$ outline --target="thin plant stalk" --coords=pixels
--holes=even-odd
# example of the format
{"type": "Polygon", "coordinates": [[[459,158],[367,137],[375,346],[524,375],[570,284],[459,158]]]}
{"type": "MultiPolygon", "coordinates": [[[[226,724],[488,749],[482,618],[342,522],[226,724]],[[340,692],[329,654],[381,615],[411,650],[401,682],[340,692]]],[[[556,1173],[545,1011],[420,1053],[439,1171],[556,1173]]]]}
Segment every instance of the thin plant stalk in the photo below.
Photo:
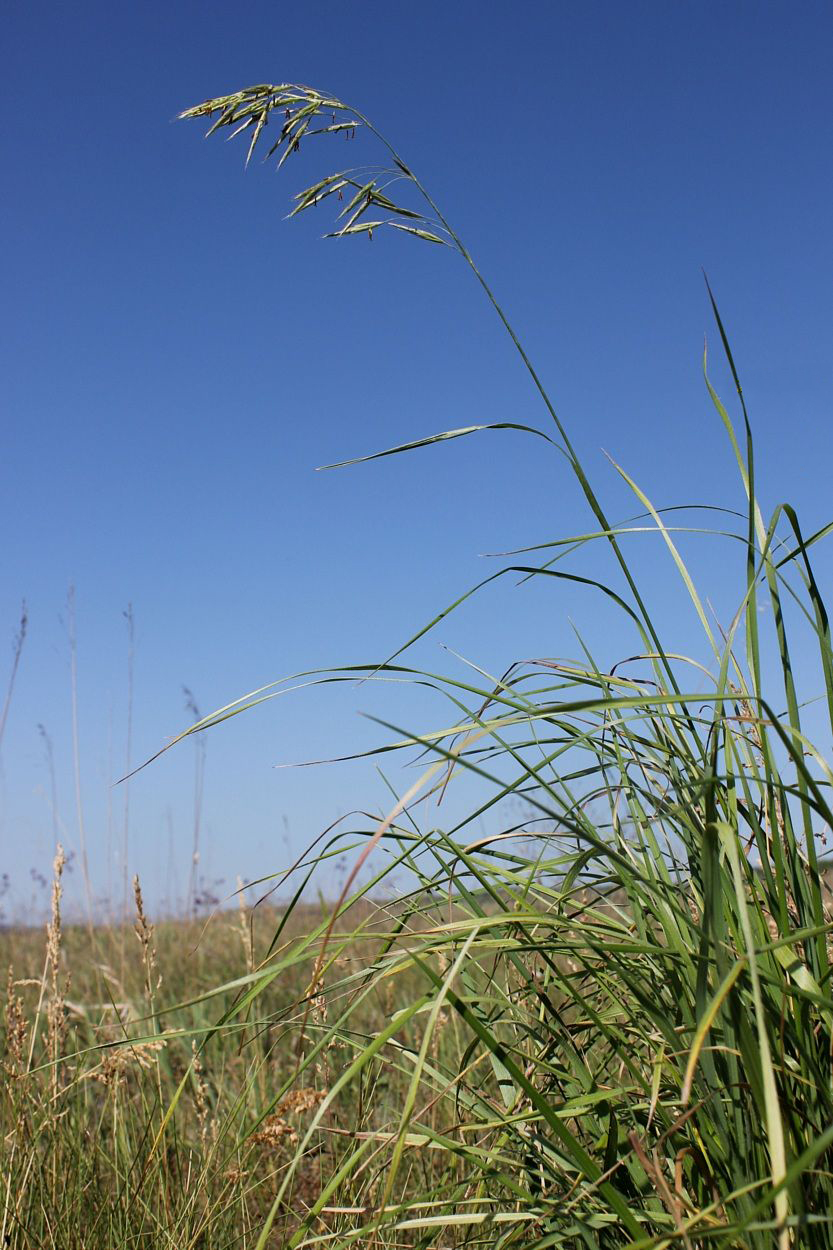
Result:
{"type": "Polygon", "coordinates": [[[0,712],[0,749],[1,751],[15,684],[28,628],[28,613],[25,599],[22,604],[19,625],[13,640],[12,657],[12,663],[9,678],[2,708],[0,712]]]}
{"type": "Polygon", "coordinates": [[[75,801],[81,865],[85,897],[87,922],[91,933],[93,925],[93,907],[87,850],[87,844],[82,795],[78,710],[77,632],[76,627],[75,584],[70,584],[67,596],[67,618],[70,653],[71,695],[71,713],[75,801]]]}

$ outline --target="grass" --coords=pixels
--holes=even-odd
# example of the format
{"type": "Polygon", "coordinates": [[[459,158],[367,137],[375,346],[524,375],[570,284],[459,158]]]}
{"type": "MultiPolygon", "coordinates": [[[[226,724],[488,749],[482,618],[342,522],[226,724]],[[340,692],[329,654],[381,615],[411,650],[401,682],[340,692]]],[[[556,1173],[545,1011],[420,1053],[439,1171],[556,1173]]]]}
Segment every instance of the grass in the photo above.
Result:
{"type": "MultiPolygon", "coordinates": [[[[737,371],[715,300],[714,321],[735,389],[739,433],[704,371],[706,393],[737,464],[741,507],[722,513],[729,553],[740,556],[735,614],[720,630],[684,559],[680,527],[617,465],[641,515],[625,525],[611,522],[533,366],[465,246],[414,173],[360,113],[305,86],[253,87],[186,112],[250,137],[249,154],[276,130],[270,153],[282,163],[303,139],[368,131],[385,163],[334,173],[297,196],[295,213],[329,200],[339,237],[394,228],[457,253],[502,321],[540,394],[545,427],[502,425],[447,431],[378,454],[394,454],[487,429],[520,431],[569,467],[591,512],[588,532],[515,556],[498,574],[590,585],[621,615],[622,664],[604,667],[579,638],[577,659],[519,661],[495,678],[472,668],[468,681],[409,667],[407,645],[381,665],[301,675],[308,683],[396,677],[431,685],[448,704],[445,723],[416,734],[381,724],[379,750],[420,757],[423,772],[382,821],[331,832],[279,879],[293,901],[276,913],[262,909],[233,954],[223,916],[192,949],[193,928],[166,926],[153,933],[137,896],[137,941],[119,930],[59,935],[53,918],[45,962],[23,934],[3,938],[16,969],[7,994],[3,1099],[4,1235],[11,1246],[376,1247],[833,1247],[833,999],[830,980],[833,915],[818,846],[831,827],[829,762],[807,736],[833,727],[833,666],[828,617],[813,570],[814,549],[831,527],[806,535],[787,504],[767,516],[756,493],[753,436],[737,371]],[[708,664],[660,638],[628,550],[631,534],[649,527],[669,558],[669,597],[680,590],[701,623],[708,664]],[[318,912],[304,901],[314,867],[349,851],[351,867],[340,900],[318,912]],[[426,801],[466,776],[479,787],[476,807],[449,828],[426,801]],[[111,943],[135,942],[130,985],[114,982],[111,943]],[[599,545],[610,557],[610,580],[590,581],[581,559],[599,545]],[[377,903],[387,877],[406,868],[412,887],[387,906],[377,903]],[[522,797],[533,820],[498,825],[507,798],[522,797]],[[66,988],[66,968],[82,967],[85,980],[66,988]],[[792,659],[801,653],[802,689],[792,659]]],[[[194,723],[181,738],[213,727],[282,691],[278,682],[194,723]]]]}
{"type": "MultiPolygon", "coordinates": [[[[12,1246],[252,1246],[262,1225],[276,1180],[286,1167],[306,1118],[323,1095],[336,1053],[332,1048],[303,1083],[293,1083],[296,1059],[285,1038],[299,1022],[311,965],[303,955],[304,933],[322,918],[300,908],[272,960],[282,963],[282,974],[258,997],[258,1010],[239,1011],[233,1024],[215,1034],[216,1016],[234,1006],[268,948],[281,918],[269,907],[222,914],[212,922],[169,921],[155,927],[146,914],[137,881],[135,925],[94,929],[61,925],[59,856],[46,944],[36,930],[6,930],[0,937],[0,957],[10,970],[5,991],[2,1099],[3,1151],[2,1236],[12,1246]]],[[[325,1160],[316,1149],[304,1160],[292,1195],[295,1205],[319,1186],[325,1160]]],[[[308,1029],[319,1032],[326,1006],[312,1000],[308,1029]]],[[[374,1004],[366,1023],[390,1005],[374,1004]]],[[[366,907],[369,928],[375,912],[366,907]]],[[[299,1220],[288,1212],[283,1224],[299,1220]]]]}

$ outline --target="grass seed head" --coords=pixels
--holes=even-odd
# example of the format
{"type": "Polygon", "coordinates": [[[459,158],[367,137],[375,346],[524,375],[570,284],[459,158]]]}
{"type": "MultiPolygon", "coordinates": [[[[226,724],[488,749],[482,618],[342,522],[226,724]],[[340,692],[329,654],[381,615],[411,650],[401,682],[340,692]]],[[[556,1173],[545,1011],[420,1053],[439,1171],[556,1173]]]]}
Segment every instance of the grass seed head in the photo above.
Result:
{"type": "Polygon", "coordinates": [[[4,1008],[4,1020],[6,1036],[4,1066],[9,1076],[17,1075],[23,1070],[28,1028],[22,1000],[17,993],[17,988],[13,975],[12,966],[8,968],[6,1002],[4,1008]]]}

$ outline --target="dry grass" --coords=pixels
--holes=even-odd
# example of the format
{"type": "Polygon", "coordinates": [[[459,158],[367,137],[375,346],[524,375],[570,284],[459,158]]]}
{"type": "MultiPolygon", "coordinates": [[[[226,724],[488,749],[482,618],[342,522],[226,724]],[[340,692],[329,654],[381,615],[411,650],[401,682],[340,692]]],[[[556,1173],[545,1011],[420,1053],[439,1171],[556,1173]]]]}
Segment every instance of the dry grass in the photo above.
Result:
{"type": "MultiPolygon", "coordinates": [[[[62,926],[60,910],[63,852],[55,858],[51,918],[45,930],[15,929],[0,931],[0,965],[8,968],[3,1008],[0,1167],[3,1182],[0,1244],[20,1249],[48,1246],[60,1250],[121,1246],[254,1246],[274,1197],[276,1179],[284,1173],[312,1113],[326,1096],[339,1044],[324,1049],[300,1085],[292,1084],[303,1049],[326,1027],[327,1003],[322,984],[309,988],[316,961],[314,946],[258,997],[257,1010],[244,1011],[229,1027],[215,1031],[214,1024],[240,1000],[249,982],[281,963],[322,922],[321,909],[301,907],[288,919],[272,906],[218,913],[210,922],[167,921],[155,926],[147,914],[138,879],[134,879],[135,923],[124,927],[62,926]],[[308,1040],[296,1043],[302,1022],[308,1040]],[[264,960],[283,921],[280,939],[264,960]]],[[[268,1244],[275,1245],[303,1219],[341,1155],[351,1112],[345,1107],[330,1119],[332,1134],[307,1153],[268,1244]]],[[[359,909],[367,935],[384,915],[365,902],[359,909]]],[[[395,1004],[387,994],[366,1012],[369,1027],[395,1004]]],[[[376,1115],[367,1104],[361,1114],[368,1123],[376,1115]]]]}

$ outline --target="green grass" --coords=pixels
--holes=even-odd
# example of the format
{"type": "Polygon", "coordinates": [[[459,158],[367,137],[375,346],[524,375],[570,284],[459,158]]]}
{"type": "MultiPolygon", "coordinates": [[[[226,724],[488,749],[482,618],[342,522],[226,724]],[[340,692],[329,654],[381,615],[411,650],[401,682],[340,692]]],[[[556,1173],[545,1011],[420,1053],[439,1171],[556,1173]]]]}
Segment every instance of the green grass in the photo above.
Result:
{"type": "MultiPolygon", "coordinates": [[[[499,678],[472,669],[469,681],[409,667],[407,645],[378,667],[303,674],[308,683],[396,677],[430,685],[448,704],[445,723],[417,733],[381,724],[379,752],[422,756],[423,772],[382,821],[333,834],[280,879],[295,902],[260,921],[254,950],[232,958],[225,938],[188,958],[182,929],[159,929],[160,962],[172,969],[160,988],[135,951],[132,989],[116,985],[132,1013],[118,1028],[101,994],[111,977],[90,973],[84,994],[62,992],[63,964],[31,971],[25,1046],[5,1045],[3,1166],[8,1179],[4,1230],[11,1246],[231,1246],[712,1247],[833,1247],[833,1010],[829,895],[818,859],[818,835],[831,827],[829,763],[806,735],[809,701],[817,736],[833,725],[833,666],[828,619],[811,560],[828,528],[805,537],[791,506],[766,515],[756,493],[752,432],[732,354],[714,301],[716,329],[734,384],[740,434],[706,376],[705,402],[715,411],[715,457],[722,442],[737,462],[739,501],[723,513],[728,557],[738,564],[736,613],[721,631],[683,557],[685,537],[622,468],[641,517],[622,525],[612,523],[537,375],[466,248],[421,183],[361,113],[303,86],[260,86],[188,111],[250,135],[249,154],[274,131],[281,163],[302,138],[365,129],[382,150],[383,166],[334,173],[296,198],[296,211],[336,203],[339,236],[395,228],[458,253],[503,322],[540,394],[545,427],[493,426],[443,432],[382,455],[488,429],[520,431],[570,469],[591,512],[587,532],[518,556],[499,573],[592,587],[621,615],[622,665],[601,665],[579,637],[574,661],[518,661],[499,678]],[[668,559],[668,598],[680,593],[701,623],[708,662],[685,656],[655,626],[628,551],[631,534],[648,526],[668,559]],[[353,870],[330,914],[311,911],[303,893],[315,866],[348,850],[353,870]],[[425,800],[465,777],[478,784],[477,806],[451,827],[425,800]],[[414,887],[391,906],[374,905],[388,876],[405,868],[414,887]],[[600,546],[611,559],[609,580],[592,580],[581,562],[600,546]],[[498,817],[519,796],[534,818],[511,828],[498,817]],[[108,1057],[122,1066],[123,1083],[87,1079],[108,1057]],[[799,688],[791,657],[799,652],[805,688],[799,688]]],[[[280,682],[200,720],[181,737],[203,731],[279,693],[280,682]]],[[[72,936],[83,963],[92,943],[119,943],[115,933],[72,936]]]]}

